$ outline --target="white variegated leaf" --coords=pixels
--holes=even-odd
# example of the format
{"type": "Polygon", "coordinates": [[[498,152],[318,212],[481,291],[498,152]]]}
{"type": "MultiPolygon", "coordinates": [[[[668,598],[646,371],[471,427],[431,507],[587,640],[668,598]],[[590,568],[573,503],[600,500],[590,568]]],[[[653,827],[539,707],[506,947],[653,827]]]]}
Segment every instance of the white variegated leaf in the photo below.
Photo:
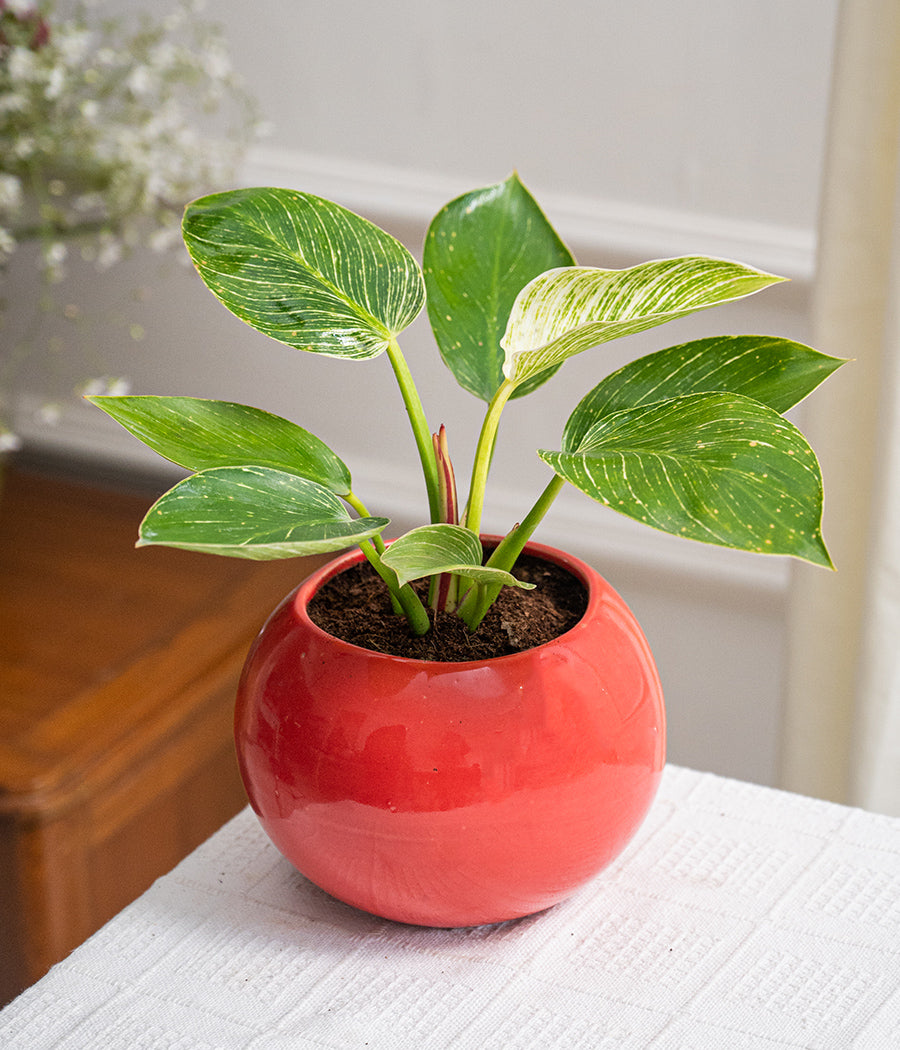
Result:
{"type": "Polygon", "coordinates": [[[214,467],[255,465],[270,467],[314,480],[342,497],[351,492],[351,472],[335,453],[317,437],[288,420],[256,408],[235,403],[186,397],[127,396],[95,396],[88,398],[149,447],[172,462],[196,472],[214,467]]]}
{"type": "Polygon", "coordinates": [[[188,206],[183,222],[184,241],[202,279],[229,310],[257,330],[295,348],[350,359],[372,358],[387,349],[391,339],[413,322],[425,303],[424,283],[420,269],[409,251],[391,236],[367,220],[328,200],[287,189],[263,187],[230,191],[201,198],[188,206]]]}
{"type": "Polygon", "coordinates": [[[342,550],[380,533],[390,521],[384,518],[351,518],[343,502],[324,486],[296,475],[266,467],[246,466],[214,468],[198,472],[175,485],[151,507],[140,527],[138,546],[158,545],[255,560],[268,560],[342,550]]]}
{"type": "Polygon", "coordinates": [[[588,428],[576,450],[539,453],[557,474],[592,498],[621,513],[660,530],[691,539],[754,552],[791,555],[828,567],[832,565],[821,535],[822,481],[817,459],[801,433],[773,409],[742,395],[723,393],[699,393],[612,413],[588,428]]]}
{"type": "Polygon", "coordinates": [[[844,362],[787,339],[769,336],[746,335],[707,337],[654,352],[630,362],[601,381],[579,402],[566,424],[562,446],[565,451],[577,450],[587,430],[604,416],[625,409],[700,392],[728,392],[752,398],[783,414],[805,397],[844,362]]]}
{"type": "Polygon", "coordinates": [[[516,297],[501,344],[505,352],[503,371],[507,379],[519,384],[585,350],[617,338],[633,334],[712,306],[744,297],[784,279],[734,262],[702,256],[687,256],[678,258],[652,261],[621,271],[587,267],[566,267],[549,270],[531,281],[516,297]]]}
{"type": "Polygon", "coordinates": [[[518,580],[508,572],[482,565],[483,551],[479,538],[471,531],[462,526],[447,524],[436,524],[419,527],[392,542],[382,557],[382,561],[395,572],[401,585],[420,578],[448,573],[454,573],[481,583],[492,583],[530,589],[534,586],[518,580]]]}
{"type": "MultiPolygon", "coordinates": [[[[529,281],[550,268],[573,265],[575,261],[534,199],[514,173],[505,182],[467,193],[446,205],[432,222],[425,240],[423,255],[428,314],[443,360],[462,387],[489,403],[503,381],[503,354],[500,343],[515,296],[529,281]]],[[[518,385],[513,397],[523,396],[551,377],[548,371],[530,383],[518,385]]]]}

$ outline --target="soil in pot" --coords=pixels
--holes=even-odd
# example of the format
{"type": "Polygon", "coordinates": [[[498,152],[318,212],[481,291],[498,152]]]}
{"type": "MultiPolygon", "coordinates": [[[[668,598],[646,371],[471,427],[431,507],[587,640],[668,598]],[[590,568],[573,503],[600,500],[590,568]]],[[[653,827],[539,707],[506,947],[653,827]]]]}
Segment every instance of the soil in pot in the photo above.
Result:
{"type": "MultiPolygon", "coordinates": [[[[525,554],[519,558],[514,571],[518,579],[537,585],[533,590],[505,587],[476,632],[472,634],[456,614],[429,612],[433,629],[425,636],[415,636],[409,631],[405,619],[394,614],[385,585],[366,561],[330,579],[308,604],[309,618],[329,634],[370,650],[410,658],[448,662],[472,661],[507,655],[533,648],[565,633],[581,619],[587,607],[587,593],[582,583],[566,570],[547,561],[525,554]]],[[[425,602],[427,595],[427,581],[416,581],[413,585],[425,602]]]]}

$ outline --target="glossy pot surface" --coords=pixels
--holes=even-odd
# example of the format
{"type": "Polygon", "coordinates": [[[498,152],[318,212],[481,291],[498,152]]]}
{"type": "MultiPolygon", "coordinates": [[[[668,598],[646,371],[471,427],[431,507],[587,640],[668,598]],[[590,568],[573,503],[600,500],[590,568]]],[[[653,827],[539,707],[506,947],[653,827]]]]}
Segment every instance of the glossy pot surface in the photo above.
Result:
{"type": "Polygon", "coordinates": [[[530,543],[528,551],[568,569],[587,586],[588,611],[575,627],[551,642],[525,652],[482,662],[450,663],[404,659],[368,651],[327,634],[309,620],[306,604],[327,579],[362,558],[359,551],[344,555],[310,577],[278,607],[260,633],[248,657],[239,688],[235,724],[238,759],[251,804],[275,846],[312,882],[342,901],[389,919],[427,926],[464,926],[501,921],[540,911],[564,899],[616,857],[635,833],[654,798],[664,762],[665,724],[662,694],[654,662],[639,624],[618,594],[590,566],[550,548],[530,543]]]}

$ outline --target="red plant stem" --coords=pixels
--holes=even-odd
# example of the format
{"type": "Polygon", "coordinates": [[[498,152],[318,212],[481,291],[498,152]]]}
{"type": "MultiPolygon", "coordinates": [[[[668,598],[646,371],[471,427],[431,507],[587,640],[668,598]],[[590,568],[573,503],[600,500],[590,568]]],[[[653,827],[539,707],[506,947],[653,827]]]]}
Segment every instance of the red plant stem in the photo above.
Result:
{"type": "Polygon", "coordinates": [[[437,434],[432,434],[438,470],[439,489],[442,503],[443,521],[449,524],[458,524],[458,500],[454,469],[450,458],[445,427],[442,423],[437,434]]]}
{"type": "MultiPolygon", "coordinates": [[[[432,435],[432,439],[437,467],[440,504],[443,523],[458,525],[458,500],[454,469],[450,458],[445,426],[441,424],[439,432],[432,435]]],[[[443,573],[431,580],[430,595],[432,607],[440,611],[446,610],[451,602],[455,602],[457,588],[455,579],[451,573],[443,573]]]]}

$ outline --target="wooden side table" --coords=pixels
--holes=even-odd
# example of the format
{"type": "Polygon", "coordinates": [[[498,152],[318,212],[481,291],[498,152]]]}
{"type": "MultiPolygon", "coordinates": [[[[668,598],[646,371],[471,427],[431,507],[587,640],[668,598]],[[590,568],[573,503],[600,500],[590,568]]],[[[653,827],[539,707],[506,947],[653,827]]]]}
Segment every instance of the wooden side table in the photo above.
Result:
{"type": "Polygon", "coordinates": [[[192,850],[245,804],[232,747],[232,707],[237,678],[250,642],[276,603],[325,558],[256,563],[159,548],[134,550],[137,526],[152,497],[11,469],[0,493],[0,974],[0,1004],[30,984],[192,850]]]}

